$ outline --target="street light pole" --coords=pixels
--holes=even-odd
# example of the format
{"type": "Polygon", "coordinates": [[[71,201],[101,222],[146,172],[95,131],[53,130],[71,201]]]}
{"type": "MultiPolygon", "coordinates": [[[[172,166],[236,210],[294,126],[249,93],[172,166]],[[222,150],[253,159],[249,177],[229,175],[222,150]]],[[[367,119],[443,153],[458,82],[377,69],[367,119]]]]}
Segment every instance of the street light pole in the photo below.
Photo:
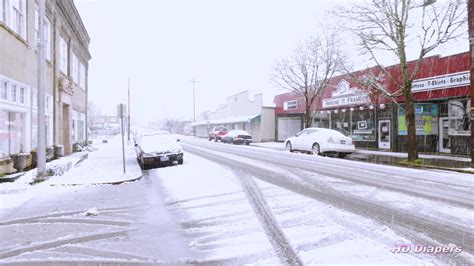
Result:
{"type": "Polygon", "coordinates": [[[39,23],[38,38],[37,42],[38,56],[38,116],[38,125],[37,166],[37,173],[36,180],[41,181],[45,179],[46,157],[45,119],[45,51],[44,28],[45,6],[45,0],[38,0],[39,10],[39,23]]]}
{"type": "MultiPolygon", "coordinates": [[[[196,80],[195,79],[193,76],[193,80],[188,82],[194,83],[193,84],[193,123],[197,122],[196,121],[195,106],[195,83],[196,83],[200,82],[196,80]]],[[[193,125],[193,134],[195,138],[196,136],[196,125],[193,125]]]]}

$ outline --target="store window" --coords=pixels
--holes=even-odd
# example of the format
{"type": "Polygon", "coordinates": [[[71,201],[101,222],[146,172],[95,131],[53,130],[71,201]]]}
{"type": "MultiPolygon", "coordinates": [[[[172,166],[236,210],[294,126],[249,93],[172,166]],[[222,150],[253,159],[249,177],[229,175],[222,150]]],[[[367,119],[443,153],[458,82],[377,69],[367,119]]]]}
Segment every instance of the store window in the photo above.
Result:
{"type": "Polygon", "coordinates": [[[449,128],[449,135],[470,135],[471,127],[470,119],[471,115],[470,111],[471,109],[471,99],[461,99],[459,100],[450,100],[448,103],[449,128]]]}
{"type": "Polygon", "coordinates": [[[375,141],[375,121],[374,123],[375,116],[373,110],[355,110],[350,113],[351,117],[351,136],[354,141],[375,141]]]}
{"type": "MultiPolygon", "coordinates": [[[[439,109],[437,104],[425,103],[414,104],[415,111],[416,129],[416,135],[438,135],[438,119],[439,109]]],[[[406,111],[404,105],[400,105],[398,112],[398,135],[407,135],[406,111]]]]}
{"type": "Polygon", "coordinates": [[[24,114],[19,112],[13,112],[5,110],[0,110],[0,153],[6,154],[8,155],[12,154],[16,154],[23,151],[24,127],[24,114]]]}
{"type": "Polygon", "coordinates": [[[347,111],[343,112],[339,109],[336,114],[334,111],[331,115],[331,128],[344,134],[345,135],[350,135],[351,127],[350,114],[351,113],[347,111]]]}
{"type": "Polygon", "coordinates": [[[315,112],[313,122],[312,127],[329,128],[329,121],[330,121],[329,117],[330,115],[325,111],[317,111],[319,112],[315,112]]]}

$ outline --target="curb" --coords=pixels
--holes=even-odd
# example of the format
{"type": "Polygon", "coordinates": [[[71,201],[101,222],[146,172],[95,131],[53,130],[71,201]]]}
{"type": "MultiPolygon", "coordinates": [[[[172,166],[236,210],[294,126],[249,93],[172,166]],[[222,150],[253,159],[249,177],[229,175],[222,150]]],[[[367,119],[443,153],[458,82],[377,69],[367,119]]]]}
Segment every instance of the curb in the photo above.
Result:
{"type": "Polygon", "coordinates": [[[115,181],[109,182],[91,183],[72,184],[50,184],[50,186],[75,186],[94,185],[118,185],[123,183],[134,182],[140,180],[143,176],[144,175],[140,175],[140,176],[130,179],[115,181]]]}
{"type": "Polygon", "coordinates": [[[415,168],[425,168],[443,170],[452,171],[469,174],[474,174],[474,172],[472,171],[454,168],[437,166],[429,165],[422,165],[406,162],[397,162],[397,164],[408,167],[415,168]]]}

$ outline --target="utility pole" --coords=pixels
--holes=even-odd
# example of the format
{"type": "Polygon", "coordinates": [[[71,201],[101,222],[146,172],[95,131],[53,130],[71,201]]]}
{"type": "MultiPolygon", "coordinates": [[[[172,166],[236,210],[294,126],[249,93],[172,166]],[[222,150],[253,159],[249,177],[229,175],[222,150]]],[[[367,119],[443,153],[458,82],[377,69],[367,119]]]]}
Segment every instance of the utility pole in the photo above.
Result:
{"type": "MultiPolygon", "coordinates": [[[[193,76],[193,80],[188,82],[194,83],[193,84],[193,123],[197,122],[196,121],[195,106],[195,83],[196,83],[200,82],[196,80],[195,79],[193,76]]],[[[195,138],[196,136],[196,125],[193,124],[193,134],[195,138]]]]}
{"type": "Polygon", "coordinates": [[[39,10],[39,25],[37,45],[38,53],[38,119],[37,117],[38,125],[38,131],[37,164],[37,175],[35,179],[39,181],[45,180],[46,156],[45,120],[45,50],[44,29],[45,7],[45,0],[38,0],[39,10]]]}
{"type": "Polygon", "coordinates": [[[474,86],[473,88],[474,82],[474,5],[473,0],[468,0],[468,27],[469,31],[470,49],[470,86],[471,108],[470,112],[471,118],[471,134],[470,138],[471,144],[471,167],[474,167],[474,108],[473,104],[474,94],[474,86]]]}
{"type": "Polygon", "coordinates": [[[121,125],[121,131],[122,147],[122,151],[123,167],[123,171],[124,175],[126,172],[125,157],[124,138],[124,103],[123,105],[122,103],[118,105],[118,114],[120,119],[121,125]]]}
{"type": "Polygon", "coordinates": [[[130,123],[131,125],[130,120],[130,78],[129,76],[128,83],[128,113],[127,111],[128,118],[127,116],[128,124],[128,141],[130,141],[130,123]]]}

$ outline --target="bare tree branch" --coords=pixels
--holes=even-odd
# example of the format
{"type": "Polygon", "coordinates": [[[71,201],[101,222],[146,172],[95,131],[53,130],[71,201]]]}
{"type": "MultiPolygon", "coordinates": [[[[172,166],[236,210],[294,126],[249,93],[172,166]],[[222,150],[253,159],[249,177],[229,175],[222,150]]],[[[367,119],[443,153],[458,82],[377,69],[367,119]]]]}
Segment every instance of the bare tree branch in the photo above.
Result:
{"type": "Polygon", "coordinates": [[[335,31],[331,34],[324,34],[324,38],[320,37],[311,38],[295,50],[293,54],[290,58],[281,60],[276,64],[271,78],[276,85],[294,93],[299,96],[304,98],[305,102],[305,126],[310,128],[312,121],[312,107],[319,97],[320,98],[324,90],[328,85],[332,77],[341,70],[341,64],[345,58],[339,48],[338,42],[335,31]]]}

